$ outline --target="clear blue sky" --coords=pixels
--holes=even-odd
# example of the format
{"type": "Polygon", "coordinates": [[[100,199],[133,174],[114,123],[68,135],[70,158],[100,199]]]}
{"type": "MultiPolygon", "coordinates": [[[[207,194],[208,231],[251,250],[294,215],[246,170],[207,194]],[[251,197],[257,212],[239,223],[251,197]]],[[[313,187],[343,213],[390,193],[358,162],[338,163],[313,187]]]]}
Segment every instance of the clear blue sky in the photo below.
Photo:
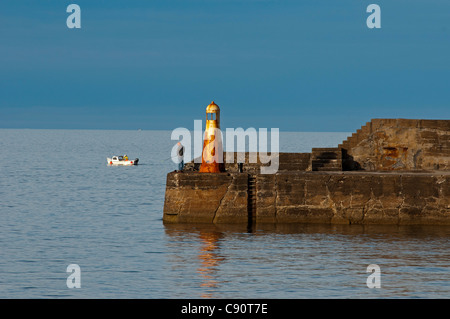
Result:
{"type": "Polygon", "coordinates": [[[283,131],[353,131],[372,118],[417,118],[450,119],[450,0],[391,0],[387,1],[331,0],[91,0],[2,0],[0,4],[0,128],[159,129],[192,128],[194,119],[204,119],[205,108],[213,99],[222,109],[222,128],[276,127],[283,131]],[[381,6],[381,29],[368,29],[366,25],[366,8],[371,2],[381,6]],[[74,2],[81,7],[81,29],[68,29],[66,7],[74,2]]]}

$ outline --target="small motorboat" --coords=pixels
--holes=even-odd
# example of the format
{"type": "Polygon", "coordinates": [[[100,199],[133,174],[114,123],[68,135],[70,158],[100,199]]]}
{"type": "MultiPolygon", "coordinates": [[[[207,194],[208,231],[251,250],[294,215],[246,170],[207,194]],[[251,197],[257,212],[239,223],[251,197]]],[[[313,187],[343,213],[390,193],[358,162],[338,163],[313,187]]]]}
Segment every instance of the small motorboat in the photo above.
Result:
{"type": "Polygon", "coordinates": [[[128,156],[126,155],[123,156],[112,156],[112,158],[107,158],[108,165],[115,166],[126,166],[137,165],[139,161],[138,157],[133,160],[128,159],[128,156]]]}

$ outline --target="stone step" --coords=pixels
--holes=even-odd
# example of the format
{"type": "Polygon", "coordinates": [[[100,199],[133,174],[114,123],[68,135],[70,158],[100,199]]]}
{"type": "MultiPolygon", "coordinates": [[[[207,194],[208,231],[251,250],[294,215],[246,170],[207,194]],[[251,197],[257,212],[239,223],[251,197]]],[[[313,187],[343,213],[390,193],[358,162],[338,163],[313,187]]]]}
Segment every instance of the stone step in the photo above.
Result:
{"type": "Polygon", "coordinates": [[[342,151],[338,148],[314,148],[312,149],[311,158],[312,160],[319,159],[337,159],[342,158],[342,151]]]}
{"type": "Polygon", "coordinates": [[[313,170],[325,169],[329,168],[332,169],[342,170],[342,165],[326,165],[320,166],[322,165],[317,165],[316,167],[315,165],[313,170]]]}
{"type": "Polygon", "coordinates": [[[312,148],[311,159],[311,169],[314,171],[324,170],[331,171],[342,171],[342,150],[338,147],[334,147],[332,148],[312,148]]]}
{"type": "Polygon", "coordinates": [[[363,126],[362,125],[361,130],[362,134],[366,135],[370,134],[370,122],[368,122],[363,126]]]}
{"type": "Polygon", "coordinates": [[[350,136],[340,144],[338,146],[339,149],[345,149],[347,150],[355,146],[369,135],[371,131],[371,122],[369,121],[358,129],[350,136]]]}
{"type": "Polygon", "coordinates": [[[247,208],[249,217],[249,222],[254,220],[256,217],[256,198],[257,194],[256,189],[256,177],[251,175],[248,175],[248,204],[247,208]]]}
{"type": "Polygon", "coordinates": [[[313,157],[311,160],[327,160],[340,159],[343,157],[339,154],[333,153],[323,153],[313,157]]]}
{"type": "Polygon", "coordinates": [[[317,160],[321,159],[325,160],[330,159],[338,159],[342,158],[342,151],[338,152],[325,152],[318,154],[313,154],[315,155],[311,157],[311,160],[317,160]]]}
{"type": "Polygon", "coordinates": [[[315,170],[317,171],[342,171],[342,168],[338,168],[326,167],[320,167],[315,170]]]}
{"type": "Polygon", "coordinates": [[[310,154],[308,153],[302,153],[298,154],[294,153],[280,153],[279,156],[279,162],[282,163],[302,163],[300,162],[308,161],[310,157],[310,154]]]}
{"type": "Polygon", "coordinates": [[[349,144],[348,143],[346,140],[344,141],[340,144],[338,146],[339,149],[347,149],[349,144]]]}
{"type": "Polygon", "coordinates": [[[323,170],[332,171],[342,171],[342,152],[338,152],[340,153],[339,155],[335,153],[334,154],[335,157],[340,156],[339,158],[332,158],[332,156],[328,154],[327,153],[327,157],[323,158],[322,157],[314,159],[311,160],[311,166],[313,171],[325,171],[323,170]]]}
{"type": "Polygon", "coordinates": [[[312,163],[313,165],[318,166],[326,166],[324,165],[331,166],[338,166],[342,164],[342,160],[341,159],[337,160],[337,159],[335,160],[313,160],[312,163]]]}

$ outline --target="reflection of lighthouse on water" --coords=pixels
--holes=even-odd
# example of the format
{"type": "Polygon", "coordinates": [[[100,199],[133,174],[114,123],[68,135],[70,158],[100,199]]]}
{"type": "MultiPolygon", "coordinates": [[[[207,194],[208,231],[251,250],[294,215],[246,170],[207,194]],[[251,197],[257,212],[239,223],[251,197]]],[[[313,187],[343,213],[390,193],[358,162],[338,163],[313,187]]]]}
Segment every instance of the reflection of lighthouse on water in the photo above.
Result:
{"type": "Polygon", "coordinates": [[[221,236],[221,233],[211,232],[200,232],[200,238],[202,242],[202,246],[200,250],[199,256],[198,256],[201,262],[201,266],[197,270],[203,280],[201,287],[206,288],[202,295],[203,298],[209,298],[213,297],[214,290],[209,290],[212,288],[217,288],[219,283],[217,280],[217,273],[220,262],[225,259],[218,255],[218,251],[219,247],[218,243],[221,236]]]}

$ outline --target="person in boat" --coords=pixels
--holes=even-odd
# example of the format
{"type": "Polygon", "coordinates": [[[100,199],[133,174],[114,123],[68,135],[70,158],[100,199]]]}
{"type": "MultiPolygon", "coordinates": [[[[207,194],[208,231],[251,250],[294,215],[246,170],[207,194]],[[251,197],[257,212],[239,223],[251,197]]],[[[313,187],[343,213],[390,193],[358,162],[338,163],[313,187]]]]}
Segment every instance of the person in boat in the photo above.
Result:
{"type": "Polygon", "coordinates": [[[179,142],[177,143],[178,147],[177,149],[178,165],[178,169],[179,171],[183,171],[184,165],[184,146],[179,142]]]}
{"type": "Polygon", "coordinates": [[[125,154],[123,158],[123,160],[127,161],[128,160],[128,156],[125,154]]]}

